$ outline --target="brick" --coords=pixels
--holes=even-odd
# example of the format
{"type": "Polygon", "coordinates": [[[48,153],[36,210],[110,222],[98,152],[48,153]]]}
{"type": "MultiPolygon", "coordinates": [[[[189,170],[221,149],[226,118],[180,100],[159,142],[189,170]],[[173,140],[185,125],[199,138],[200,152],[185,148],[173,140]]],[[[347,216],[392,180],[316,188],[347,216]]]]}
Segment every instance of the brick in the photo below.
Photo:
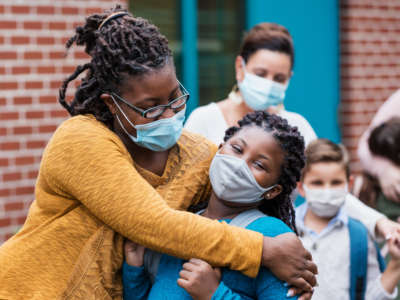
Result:
{"type": "Polygon", "coordinates": [[[6,136],[7,134],[7,128],[1,127],[0,128],[0,136],[6,136]]]}
{"type": "Polygon", "coordinates": [[[89,59],[90,57],[89,55],[82,51],[78,51],[74,53],[74,58],[79,59],[89,59]]]}
{"type": "Polygon", "coordinates": [[[0,21],[0,29],[16,29],[16,21],[0,21]]]}
{"type": "Polygon", "coordinates": [[[9,189],[0,189],[0,197],[6,197],[10,196],[11,192],[11,190],[9,189]]]}
{"type": "Polygon", "coordinates": [[[54,12],[54,7],[52,6],[39,6],[35,9],[37,10],[37,14],[50,14],[50,15],[54,14],[55,10],[54,12]]]}
{"type": "Polygon", "coordinates": [[[31,82],[26,82],[25,84],[25,88],[28,89],[42,89],[43,87],[43,82],[39,81],[33,81],[31,82]]]}
{"type": "Polygon", "coordinates": [[[11,8],[11,12],[15,14],[28,14],[30,11],[30,7],[28,6],[12,6],[11,8]]]}
{"type": "Polygon", "coordinates": [[[0,158],[0,167],[7,167],[9,164],[9,159],[5,158],[0,158]]]}
{"type": "Polygon", "coordinates": [[[25,21],[23,25],[24,29],[31,30],[42,29],[43,27],[43,23],[39,21],[25,21]]]}
{"type": "Polygon", "coordinates": [[[104,11],[101,8],[97,7],[88,7],[87,9],[86,7],[85,13],[86,15],[97,14],[101,13],[104,11]]]}
{"type": "Polygon", "coordinates": [[[24,53],[24,59],[30,60],[31,59],[42,59],[43,55],[43,53],[39,51],[28,51],[24,53]]]}
{"type": "Polygon", "coordinates": [[[29,66],[14,66],[13,68],[12,66],[11,73],[14,74],[28,74],[32,71],[31,70],[29,66]]]}
{"type": "Polygon", "coordinates": [[[17,187],[16,190],[16,195],[27,195],[32,194],[33,196],[34,192],[34,187],[32,186],[28,186],[24,187],[17,187]]]}
{"type": "Polygon", "coordinates": [[[17,52],[13,51],[1,51],[0,54],[0,60],[6,60],[13,59],[17,59],[17,52]]]}
{"type": "Polygon", "coordinates": [[[57,126],[55,125],[43,125],[39,127],[39,133],[50,133],[54,132],[57,128],[57,126]]]}
{"type": "Polygon", "coordinates": [[[38,37],[37,40],[37,44],[42,45],[51,45],[55,44],[55,38],[53,37],[38,37]]]}
{"type": "Polygon", "coordinates": [[[67,73],[69,74],[74,72],[76,68],[76,66],[64,66],[62,67],[62,71],[63,73],[67,73]]]}
{"type": "Polygon", "coordinates": [[[34,164],[35,160],[36,159],[32,156],[23,156],[21,157],[17,157],[15,160],[16,165],[27,165],[34,164]]]}
{"type": "Polygon", "coordinates": [[[26,134],[31,134],[33,131],[32,127],[28,126],[17,126],[19,127],[14,127],[13,130],[13,134],[17,135],[26,134]]]}
{"type": "Polygon", "coordinates": [[[29,44],[30,40],[31,39],[27,36],[14,36],[12,37],[11,38],[11,44],[17,45],[24,44],[29,44]]]}
{"type": "Polygon", "coordinates": [[[51,81],[50,84],[50,88],[55,89],[59,89],[61,87],[62,83],[62,81],[51,81]]]}
{"type": "Polygon", "coordinates": [[[14,90],[18,88],[18,83],[16,82],[4,82],[0,81],[0,90],[14,90]]]}
{"type": "Polygon", "coordinates": [[[37,178],[38,174],[38,171],[36,170],[34,171],[29,171],[28,173],[28,177],[29,179],[33,179],[37,178]]]}
{"type": "Polygon", "coordinates": [[[16,105],[28,105],[33,103],[31,102],[33,102],[31,97],[27,96],[19,96],[21,97],[16,97],[13,99],[13,103],[16,105]]]}
{"type": "Polygon", "coordinates": [[[24,208],[24,203],[22,202],[8,202],[10,203],[5,203],[4,206],[5,211],[16,211],[23,210],[24,208]]]}
{"type": "Polygon", "coordinates": [[[3,14],[4,12],[4,6],[2,5],[0,5],[0,14],[3,14]]]}
{"type": "Polygon", "coordinates": [[[0,98],[0,106],[2,106],[6,105],[6,99],[4,98],[0,98]]]}
{"type": "Polygon", "coordinates": [[[52,96],[48,95],[50,96],[40,96],[39,98],[39,102],[42,104],[51,104],[56,103],[58,102],[58,98],[56,96],[52,96]]]}
{"type": "Polygon", "coordinates": [[[11,220],[8,216],[7,218],[0,218],[0,227],[5,227],[11,225],[11,220]]]}
{"type": "Polygon", "coordinates": [[[34,141],[28,141],[27,144],[27,148],[30,149],[40,149],[45,147],[47,142],[38,140],[34,141]]]}
{"type": "Polygon", "coordinates": [[[65,110],[54,110],[50,112],[50,116],[53,117],[57,118],[60,117],[67,118],[69,116],[67,111],[65,110]]]}
{"type": "Polygon", "coordinates": [[[42,111],[29,111],[25,113],[26,118],[29,119],[39,119],[44,118],[44,112],[42,111]]]}
{"type": "Polygon", "coordinates": [[[3,176],[3,181],[17,181],[22,179],[22,174],[19,172],[16,172],[12,173],[5,173],[3,176]]]}
{"type": "Polygon", "coordinates": [[[17,120],[19,117],[19,113],[17,112],[0,112],[0,120],[17,120]]]}
{"type": "Polygon", "coordinates": [[[62,10],[62,14],[73,15],[77,15],[79,13],[79,9],[76,7],[62,7],[61,12],[62,10]]]}
{"type": "Polygon", "coordinates": [[[67,27],[65,22],[49,22],[49,29],[52,30],[66,30],[67,27]]]}
{"type": "Polygon", "coordinates": [[[60,59],[64,58],[65,54],[65,52],[57,51],[52,51],[49,53],[50,59],[60,59]]]}
{"type": "Polygon", "coordinates": [[[0,142],[0,150],[7,151],[15,150],[19,150],[20,146],[20,143],[18,142],[0,142]]]}
{"type": "Polygon", "coordinates": [[[17,220],[17,224],[19,225],[23,225],[25,223],[27,216],[21,216],[23,217],[18,217],[17,220]]]}
{"type": "Polygon", "coordinates": [[[55,71],[55,66],[39,66],[37,70],[38,73],[40,74],[44,74],[55,73],[56,69],[55,71]]]}

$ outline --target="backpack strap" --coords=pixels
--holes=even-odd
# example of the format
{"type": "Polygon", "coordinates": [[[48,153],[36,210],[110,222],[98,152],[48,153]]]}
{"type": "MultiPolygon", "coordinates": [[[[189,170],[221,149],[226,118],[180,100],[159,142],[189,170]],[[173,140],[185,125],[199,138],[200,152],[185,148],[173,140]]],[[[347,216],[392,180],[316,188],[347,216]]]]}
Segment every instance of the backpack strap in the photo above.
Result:
{"type": "Polygon", "coordinates": [[[267,216],[259,210],[255,208],[256,209],[251,209],[243,212],[238,215],[232,219],[229,225],[245,228],[250,224],[256,220],[262,217],[263,217],[267,216]]]}
{"type": "Polygon", "coordinates": [[[374,243],[376,249],[377,255],[377,259],[379,266],[380,272],[383,273],[385,271],[386,267],[386,263],[383,256],[380,250],[379,246],[375,240],[374,243]]]}
{"type": "Polygon", "coordinates": [[[363,300],[365,296],[366,288],[367,271],[368,257],[368,234],[367,230],[364,225],[357,220],[348,217],[348,224],[350,244],[350,300],[363,300]]]}
{"type": "MultiPolygon", "coordinates": [[[[146,248],[144,255],[144,268],[148,275],[152,284],[154,284],[155,278],[158,271],[159,264],[161,259],[162,253],[157,252],[146,248]]],[[[267,216],[257,209],[252,209],[243,212],[238,215],[232,219],[229,225],[245,228],[250,224],[256,220],[262,217],[267,216]]],[[[203,209],[195,214],[202,214],[205,210],[203,209]]]]}

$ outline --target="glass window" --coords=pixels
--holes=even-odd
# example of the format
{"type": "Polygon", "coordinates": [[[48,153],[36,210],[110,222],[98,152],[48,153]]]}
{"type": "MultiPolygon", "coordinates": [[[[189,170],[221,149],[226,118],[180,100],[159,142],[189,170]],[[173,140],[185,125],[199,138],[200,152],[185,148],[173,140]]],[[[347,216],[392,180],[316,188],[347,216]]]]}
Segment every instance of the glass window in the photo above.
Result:
{"type": "Polygon", "coordinates": [[[245,20],[245,1],[241,0],[228,1],[218,0],[202,0],[198,2],[198,34],[199,68],[199,105],[204,105],[208,103],[218,101],[226,98],[235,83],[234,61],[239,51],[240,42],[244,32],[245,20]]]}
{"type": "Polygon", "coordinates": [[[180,0],[170,1],[148,0],[145,1],[131,0],[129,2],[129,10],[135,16],[142,17],[147,19],[158,27],[161,33],[168,39],[170,48],[173,51],[175,64],[178,78],[180,78],[181,72],[181,31],[180,26],[181,26],[180,0]]]}

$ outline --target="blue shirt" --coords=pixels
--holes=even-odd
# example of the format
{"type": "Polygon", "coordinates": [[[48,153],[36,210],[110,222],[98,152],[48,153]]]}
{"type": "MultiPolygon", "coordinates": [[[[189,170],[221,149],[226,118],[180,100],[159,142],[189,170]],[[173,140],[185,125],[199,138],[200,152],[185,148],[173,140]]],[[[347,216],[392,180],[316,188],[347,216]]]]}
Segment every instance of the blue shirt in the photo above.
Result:
{"type": "MultiPolygon", "coordinates": [[[[123,266],[123,276],[124,298],[128,300],[139,299],[192,299],[190,295],[182,288],[177,285],[179,274],[185,261],[178,258],[163,254],[161,258],[153,287],[143,267],[132,267],[125,263],[123,266]]],[[[224,299],[228,300],[251,299],[268,299],[272,300],[287,299],[297,299],[297,297],[286,297],[288,290],[284,283],[272,274],[268,269],[261,267],[258,276],[255,278],[248,277],[237,271],[234,271],[227,268],[222,269],[221,281],[218,288],[212,298],[213,300],[224,299]]],[[[259,232],[265,236],[274,237],[278,235],[292,231],[286,224],[277,218],[267,216],[257,219],[246,227],[247,229],[259,232]]]]}

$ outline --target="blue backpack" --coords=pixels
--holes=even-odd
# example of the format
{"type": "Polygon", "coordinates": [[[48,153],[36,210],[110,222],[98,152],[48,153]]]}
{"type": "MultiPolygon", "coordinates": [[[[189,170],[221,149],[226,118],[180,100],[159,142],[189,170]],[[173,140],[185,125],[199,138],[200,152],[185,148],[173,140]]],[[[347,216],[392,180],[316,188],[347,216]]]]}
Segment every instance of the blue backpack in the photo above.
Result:
{"type": "MultiPolygon", "coordinates": [[[[359,221],[349,217],[348,225],[350,242],[350,300],[364,300],[365,296],[367,280],[368,250],[368,232],[365,226],[359,221]]],[[[375,242],[375,246],[377,251],[377,258],[380,270],[382,273],[386,267],[385,262],[380,252],[378,245],[375,242]]]]}

